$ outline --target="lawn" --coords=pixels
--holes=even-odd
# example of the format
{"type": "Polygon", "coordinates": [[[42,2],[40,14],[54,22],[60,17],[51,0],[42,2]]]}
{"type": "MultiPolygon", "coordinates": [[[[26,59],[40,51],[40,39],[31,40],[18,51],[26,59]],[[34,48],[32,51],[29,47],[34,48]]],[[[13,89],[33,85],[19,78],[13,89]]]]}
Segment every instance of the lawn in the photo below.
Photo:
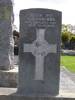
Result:
{"type": "Polygon", "coordinates": [[[75,56],[71,56],[63,55],[61,57],[61,65],[64,66],[70,71],[75,73],[75,56]]]}

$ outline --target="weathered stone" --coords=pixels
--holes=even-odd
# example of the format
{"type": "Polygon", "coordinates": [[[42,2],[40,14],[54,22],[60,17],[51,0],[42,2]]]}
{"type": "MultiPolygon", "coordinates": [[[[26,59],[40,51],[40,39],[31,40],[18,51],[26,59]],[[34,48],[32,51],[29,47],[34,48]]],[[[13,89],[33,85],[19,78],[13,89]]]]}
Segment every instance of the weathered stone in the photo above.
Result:
{"type": "Polygon", "coordinates": [[[3,5],[10,5],[8,6],[13,5],[14,0],[0,0],[0,4],[3,5]]]}
{"type": "Polygon", "coordinates": [[[57,96],[51,96],[53,97],[48,96],[48,97],[34,96],[29,96],[17,95],[15,94],[17,90],[17,88],[0,88],[0,100],[75,100],[75,93],[63,93],[57,96]]]}
{"type": "Polygon", "coordinates": [[[59,92],[59,85],[60,67],[60,39],[61,21],[61,12],[55,10],[45,9],[29,9],[27,10],[22,10],[20,14],[20,35],[19,52],[19,78],[18,93],[22,94],[23,95],[33,95],[40,96],[38,95],[44,96],[53,95],[57,95],[59,92]]]}
{"type": "Polygon", "coordinates": [[[13,19],[13,10],[12,1],[10,0],[0,0],[0,71],[2,69],[3,70],[7,70],[13,68],[14,53],[13,50],[14,52],[14,48],[13,35],[12,29],[13,19]]]}
{"type": "Polygon", "coordinates": [[[8,71],[6,70],[0,70],[0,87],[17,87],[17,84],[18,80],[17,82],[18,78],[18,66],[15,66],[15,68],[8,71]]]}

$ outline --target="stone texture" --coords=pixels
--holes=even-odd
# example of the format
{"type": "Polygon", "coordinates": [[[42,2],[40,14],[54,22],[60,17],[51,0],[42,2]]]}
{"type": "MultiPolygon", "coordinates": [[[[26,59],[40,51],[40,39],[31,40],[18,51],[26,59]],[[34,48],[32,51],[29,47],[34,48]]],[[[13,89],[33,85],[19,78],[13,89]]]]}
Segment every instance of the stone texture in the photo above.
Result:
{"type": "Polygon", "coordinates": [[[0,70],[8,70],[12,68],[13,68],[13,64],[14,54],[13,49],[14,51],[13,47],[14,49],[13,35],[12,31],[13,19],[13,10],[12,1],[10,0],[0,0],[0,70]]]}
{"type": "Polygon", "coordinates": [[[8,71],[4,70],[0,70],[0,87],[17,87],[18,80],[17,82],[18,78],[18,66],[14,65],[16,67],[13,69],[8,71]]]}
{"type": "Polygon", "coordinates": [[[42,96],[44,97],[39,96],[41,97],[34,96],[30,96],[30,97],[16,94],[17,88],[0,88],[0,100],[75,100],[75,93],[63,93],[57,96],[55,96],[49,97],[51,96],[46,97],[42,96]]]}
{"type": "Polygon", "coordinates": [[[61,85],[60,88],[59,95],[58,96],[50,97],[51,96],[45,97],[44,96],[42,97],[31,96],[27,97],[29,96],[18,95],[17,92],[17,88],[6,88],[0,87],[0,100],[30,100],[28,99],[32,100],[30,99],[35,100],[35,99],[40,100],[41,99],[42,100],[46,100],[44,99],[49,100],[47,99],[52,100],[75,100],[75,91],[74,93],[75,89],[74,90],[75,86],[75,83],[73,83],[66,71],[64,68],[63,70],[61,65],[61,72],[60,76],[61,74],[60,81],[61,81],[60,84],[61,85]],[[69,87],[66,86],[69,85],[69,87]]]}
{"type": "Polygon", "coordinates": [[[0,0],[0,4],[3,5],[9,5],[9,6],[13,4],[14,0],[0,0]]]}
{"type": "Polygon", "coordinates": [[[57,95],[59,92],[59,86],[60,68],[60,39],[61,21],[61,12],[55,10],[43,9],[30,9],[26,10],[22,10],[20,13],[20,35],[19,52],[19,80],[18,89],[18,93],[25,95],[33,95],[40,96],[57,95]],[[49,50],[50,48],[50,52],[49,50]]]}

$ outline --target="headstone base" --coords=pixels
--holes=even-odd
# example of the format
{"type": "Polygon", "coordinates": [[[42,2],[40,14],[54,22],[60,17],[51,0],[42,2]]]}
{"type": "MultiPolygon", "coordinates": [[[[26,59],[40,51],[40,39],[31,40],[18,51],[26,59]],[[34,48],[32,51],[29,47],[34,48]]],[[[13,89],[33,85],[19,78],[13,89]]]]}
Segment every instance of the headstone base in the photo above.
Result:
{"type": "Polygon", "coordinates": [[[61,93],[57,96],[49,96],[47,97],[48,96],[44,97],[46,96],[41,97],[40,95],[40,97],[36,96],[24,96],[16,94],[17,90],[17,88],[0,88],[0,100],[75,100],[75,93],[67,93],[63,92],[65,93],[61,93]]]}
{"type": "Polygon", "coordinates": [[[4,71],[6,70],[0,70],[0,87],[16,87],[17,85],[17,81],[18,77],[17,79],[18,75],[18,67],[17,66],[13,68],[15,69],[4,71]]]}

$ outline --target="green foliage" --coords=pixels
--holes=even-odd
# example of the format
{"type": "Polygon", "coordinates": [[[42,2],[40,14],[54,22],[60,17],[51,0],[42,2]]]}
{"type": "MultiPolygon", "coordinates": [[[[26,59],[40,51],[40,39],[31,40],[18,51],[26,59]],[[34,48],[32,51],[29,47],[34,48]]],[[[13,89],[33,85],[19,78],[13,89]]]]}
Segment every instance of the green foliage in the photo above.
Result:
{"type": "Polygon", "coordinates": [[[73,36],[72,31],[72,25],[67,25],[63,24],[62,27],[62,32],[61,36],[62,44],[62,48],[70,49],[70,45],[71,47],[72,45],[72,41],[74,41],[74,38],[75,36],[73,36]],[[72,40],[71,41],[71,39],[72,39],[72,40]],[[71,45],[70,44],[71,42],[71,45]]]}
{"type": "Polygon", "coordinates": [[[75,42],[75,35],[72,35],[70,41],[71,42],[75,42]]]}
{"type": "Polygon", "coordinates": [[[62,32],[61,39],[62,39],[62,43],[66,43],[69,42],[70,38],[70,33],[66,31],[64,32],[62,32]]]}
{"type": "Polygon", "coordinates": [[[72,34],[71,36],[70,43],[70,48],[75,50],[75,35],[72,34]]]}
{"type": "Polygon", "coordinates": [[[67,32],[68,30],[68,26],[64,24],[62,24],[62,32],[67,32]]]}

